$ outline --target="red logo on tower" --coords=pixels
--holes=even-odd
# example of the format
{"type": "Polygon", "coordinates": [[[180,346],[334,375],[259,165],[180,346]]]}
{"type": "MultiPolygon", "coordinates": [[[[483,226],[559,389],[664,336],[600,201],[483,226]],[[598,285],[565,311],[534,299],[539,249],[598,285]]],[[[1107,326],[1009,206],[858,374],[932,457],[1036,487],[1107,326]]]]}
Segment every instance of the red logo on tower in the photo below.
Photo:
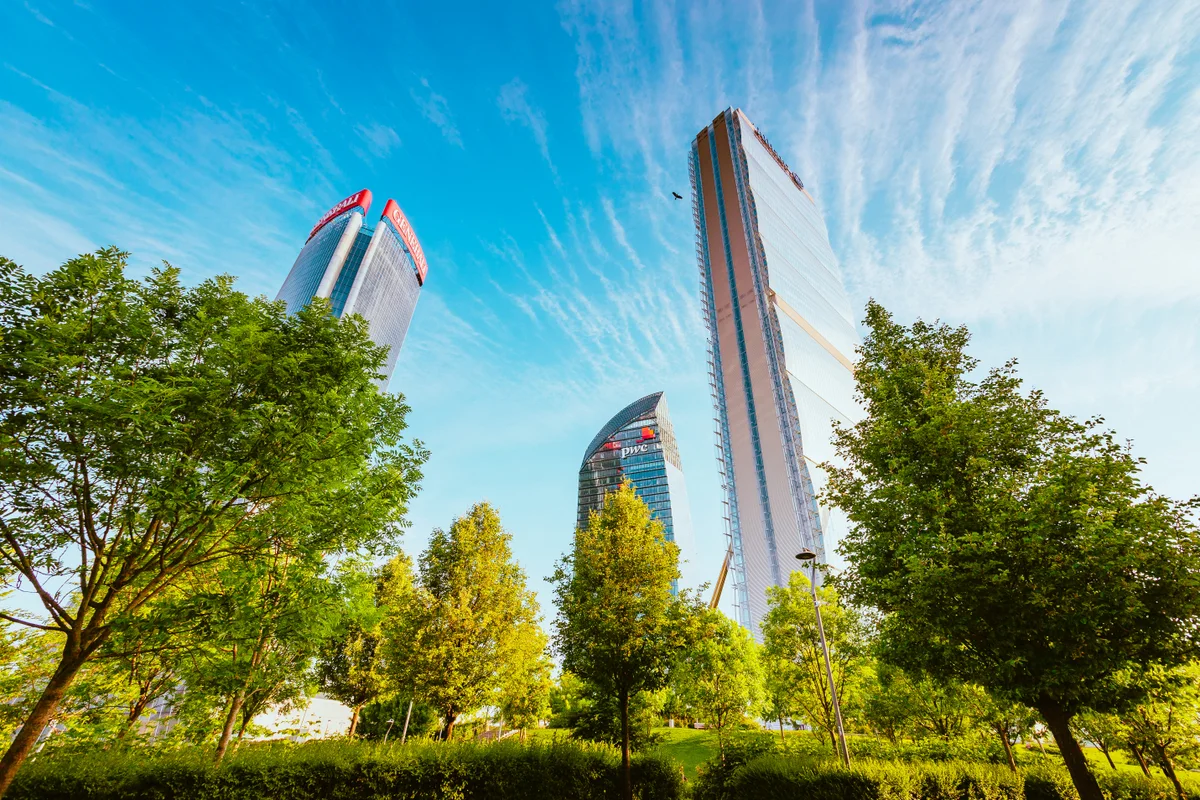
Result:
{"type": "Polygon", "coordinates": [[[326,213],[310,232],[308,239],[312,238],[321,228],[343,213],[357,206],[362,208],[364,214],[368,211],[372,200],[372,195],[369,189],[364,189],[339,202],[326,213]]]}
{"type": "Polygon", "coordinates": [[[389,220],[394,227],[412,256],[415,264],[419,284],[423,285],[427,271],[427,263],[420,244],[410,224],[397,203],[393,199],[389,199],[384,209],[382,218],[389,220]]]}

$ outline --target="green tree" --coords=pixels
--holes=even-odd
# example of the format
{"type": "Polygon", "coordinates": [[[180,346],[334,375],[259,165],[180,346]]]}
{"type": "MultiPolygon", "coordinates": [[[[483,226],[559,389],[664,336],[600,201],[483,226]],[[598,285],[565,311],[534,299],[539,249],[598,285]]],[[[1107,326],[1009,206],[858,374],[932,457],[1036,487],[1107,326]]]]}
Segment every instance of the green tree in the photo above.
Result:
{"type": "Polygon", "coordinates": [[[125,277],[126,254],[111,248],[73,259],[39,278],[0,258],[0,517],[0,562],[36,592],[48,615],[47,622],[9,615],[18,623],[54,631],[62,638],[59,662],[0,762],[0,795],[5,791],[78,673],[107,643],[116,627],[195,570],[228,558],[258,558],[273,536],[284,547],[298,551],[354,549],[385,532],[384,521],[399,521],[415,487],[425,452],[400,440],[407,409],[400,398],[379,393],[374,382],[385,352],[371,343],[363,319],[335,320],[324,301],[289,316],[281,304],[245,297],[226,276],[184,289],[174,268],[160,269],[141,281],[125,277]],[[327,515],[320,537],[292,536],[278,519],[280,506],[294,506],[301,498],[327,515]]]}
{"type": "Polygon", "coordinates": [[[122,694],[126,695],[124,723],[116,735],[117,739],[140,738],[149,711],[155,703],[167,700],[178,693],[182,667],[193,653],[204,644],[200,637],[202,628],[181,602],[176,589],[159,597],[134,618],[125,620],[125,624],[115,629],[108,643],[100,652],[100,657],[106,667],[122,677],[126,687],[122,694]],[[111,657],[103,658],[109,652],[115,653],[111,657]]]}
{"type": "Polygon", "coordinates": [[[799,713],[800,694],[798,688],[801,681],[798,668],[791,660],[774,657],[763,647],[760,651],[760,660],[763,670],[763,685],[765,701],[765,719],[778,721],[781,743],[784,741],[784,721],[792,719],[799,713]]]}
{"type": "MultiPolygon", "coordinates": [[[[131,696],[125,676],[118,673],[111,661],[93,660],[80,669],[71,685],[65,690],[51,722],[46,728],[41,747],[45,751],[93,747],[116,739],[122,730],[126,704],[131,696]]],[[[56,669],[60,653],[60,637],[56,632],[26,629],[15,632],[12,660],[6,664],[2,701],[6,726],[4,734],[11,736],[38,701],[46,682],[56,669]]]]}
{"type": "Polygon", "coordinates": [[[601,510],[591,514],[586,525],[576,530],[572,552],[563,558],[550,580],[555,586],[558,615],[554,624],[554,647],[563,659],[563,667],[598,688],[618,703],[622,725],[623,798],[631,800],[629,708],[631,698],[642,690],[656,691],[668,684],[669,672],[687,642],[682,620],[688,615],[684,602],[672,595],[672,585],[679,577],[677,545],[665,539],[661,522],[653,520],[646,504],[639,498],[628,480],[621,487],[607,495],[601,510]]]}
{"type": "Polygon", "coordinates": [[[835,433],[841,465],[831,465],[826,499],[849,515],[853,526],[840,547],[852,567],[837,581],[856,603],[881,610],[880,655],[891,663],[940,678],[977,683],[998,696],[1037,708],[1051,729],[1082,800],[1101,800],[1100,790],[1070,729],[1071,719],[1085,707],[1103,711],[1134,699],[1117,691],[1115,676],[1159,664],[1177,664],[1193,656],[1200,641],[1191,635],[1200,614],[1200,536],[1195,519],[1198,502],[1178,503],[1156,495],[1139,481],[1140,462],[1094,419],[1083,424],[1049,409],[1041,392],[1024,392],[1013,361],[972,381],[976,361],[966,355],[967,329],[917,321],[910,329],[898,324],[874,301],[867,306],[867,335],[856,371],[857,392],[868,413],[860,423],[835,433]]]}
{"type": "MultiPolygon", "coordinates": [[[[573,710],[565,715],[564,726],[572,729],[571,738],[583,741],[600,742],[617,746],[622,746],[625,729],[621,714],[619,699],[606,689],[584,682],[580,688],[580,701],[573,710]]],[[[641,690],[630,698],[628,715],[629,747],[631,752],[643,751],[659,743],[662,739],[652,731],[661,718],[658,693],[641,690]]]]}
{"type": "Polygon", "coordinates": [[[361,710],[368,703],[380,697],[387,688],[387,677],[383,670],[380,628],[365,629],[359,620],[348,620],[324,644],[318,660],[318,675],[322,691],[332,698],[350,707],[352,711],[351,721],[347,735],[351,737],[355,735],[361,710]]]}
{"type": "Polygon", "coordinates": [[[719,754],[723,762],[728,729],[738,726],[746,716],[756,714],[763,697],[763,677],[758,655],[758,647],[747,631],[717,609],[704,609],[698,613],[698,631],[672,675],[672,687],[717,734],[719,754]]]}
{"type": "Polygon", "coordinates": [[[382,741],[385,737],[390,741],[400,742],[405,736],[405,721],[408,720],[407,739],[431,736],[440,730],[437,713],[432,707],[415,699],[408,693],[399,693],[394,695],[387,695],[369,703],[362,710],[357,731],[359,737],[372,741],[382,741]]]}
{"type": "Polygon", "coordinates": [[[229,560],[210,571],[196,574],[189,604],[200,619],[206,620],[206,640],[183,673],[190,694],[205,693],[223,707],[223,723],[217,742],[216,761],[222,761],[237,727],[239,742],[253,717],[272,706],[291,706],[303,703],[312,683],[308,668],[324,640],[331,634],[340,611],[334,585],[324,577],[325,565],[320,559],[297,557],[276,548],[270,559],[229,560]]]}
{"type": "Polygon", "coordinates": [[[1132,732],[1117,714],[1082,711],[1072,719],[1072,726],[1082,739],[1095,745],[1105,756],[1112,769],[1118,769],[1110,753],[1113,749],[1127,745],[1132,732]]]}
{"type": "Polygon", "coordinates": [[[912,684],[901,671],[884,663],[872,662],[865,673],[862,713],[863,721],[872,732],[895,744],[907,735],[911,711],[910,693],[912,684]]]}
{"type": "Polygon", "coordinates": [[[1038,721],[1036,712],[1026,705],[997,698],[981,690],[978,695],[980,707],[977,713],[979,724],[985,726],[989,732],[1000,738],[1008,766],[1015,772],[1017,768],[1012,746],[1016,741],[1032,732],[1038,721]]]}
{"type": "MultiPolygon", "coordinates": [[[[391,688],[384,661],[382,624],[386,610],[384,602],[396,589],[384,583],[390,570],[381,570],[378,576],[371,576],[352,564],[342,575],[341,619],[331,636],[322,644],[317,663],[317,673],[322,692],[352,708],[352,713],[348,736],[355,736],[361,711],[365,705],[381,697],[391,688]]],[[[406,569],[403,577],[405,589],[411,587],[406,569]]]]}
{"type": "Polygon", "coordinates": [[[497,702],[503,716],[511,728],[521,729],[521,740],[525,741],[525,729],[536,724],[548,714],[550,694],[554,685],[551,676],[553,665],[547,653],[548,638],[536,623],[527,623],[518,638],[524,650],[516,652],[502,673],[497,702]]]}
{"type": "Polygon", "coordinates": [[[530,638],[542,636],[538,623],[538,606],[532,593],[527,589],[525,575],[513,559],[510,547],[511,535],[504,530],[498,514],[488,503],[479,503],[451,525],[449,532],[436,529],[419,563],[419,580],[410,603],[391,614],[385,624],[385,657],[397,687],[412,687],[416,695],[434,707],[444,717],[443,739],[451,739],[458,715],[481,707],[503,682],[505,674],[531,652],[530,638]]]}
{"type": "Polygon", "coordinates": [[[1124,718],[1129,730],[1130,741],[1141,753],[1148,754],[1172,782],[1179,797],[1185,799],[1186,793],[1177,773],[1180,767],[1191,768],[1200,763],[1200,663],[1193,662],[1173,669],[1159,669],[1147,679],[1150,687],[1142,701],[1124,718]]]}
{"type": "MultiPolygon", "coordinates": [[[[791,573],[788,586],[768,588],[768,613],[762,624],[764,650],[773,663],[790,665],[788,679],[795,681],[797,706],[806,721],[826,737],[837,752],[836,716],[818,630],[811,583],[801,571],[791,573]]],[[[861,620],[855,611],[840,604],[836,589],[829,585],[821,585],[817,592],[836,690],[844,712],[856,702],[854,696],[864,671],[865,633],[861,620]]]]}
{"type": "Polygon", "coordinates": [[[560,670],[558,677],[554,682],[548,696],[549,709],[552,716],[550,727],[573,727],[568,721],[570,715],[577,710],[584,701],[584,683],[576,676],[565,670],[560,670]]]}
{"type": "Polygon", "coordinates": [[[926,675],[914,680],[902,671],[884,664],[878,668],[878,693],[865,705],[873,710],[872,716],[891,716],[896,727],[902,732],[915,738],[936,737],[947,741],[967,734],[981,710],[984,693],[979,688],[955,680],[941,681],[926,675]]]}
{"type": "Polygon", "coordinates": [[[999,738],[1010,769],[1017,770],[1012,745],[1017,739],[1031,730],[1036,718],[1032,710],[1018,704],[995,700],[981,687],[955,680],[943,681],[927,675],[912,677],[900,669],[885,663],[876,663],[870,685],[864,689],[863,716],[869,727],[895,743],[902,737],[922,738],[933,737],[947,742],[972,739],[976,735],[999,738]]]}

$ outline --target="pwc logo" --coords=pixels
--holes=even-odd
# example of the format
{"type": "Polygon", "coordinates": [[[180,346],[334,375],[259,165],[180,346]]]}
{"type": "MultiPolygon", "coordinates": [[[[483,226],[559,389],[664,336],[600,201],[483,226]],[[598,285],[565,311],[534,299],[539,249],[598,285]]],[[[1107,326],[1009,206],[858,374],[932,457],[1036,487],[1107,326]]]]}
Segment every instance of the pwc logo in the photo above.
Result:
{"type": "Polygon", "coordinates": [[[661,444],[654,442],[643,442],[643,443],[626,446],[621,448],[621,459],[631,456],[646,453],[661,449],[661,444]]]}
{"type": "Polygon", "coordinates": [[[647,452],[649,451],[649,445],[643,444],[621,447],[621,459],[634,455],[647,452]]]}

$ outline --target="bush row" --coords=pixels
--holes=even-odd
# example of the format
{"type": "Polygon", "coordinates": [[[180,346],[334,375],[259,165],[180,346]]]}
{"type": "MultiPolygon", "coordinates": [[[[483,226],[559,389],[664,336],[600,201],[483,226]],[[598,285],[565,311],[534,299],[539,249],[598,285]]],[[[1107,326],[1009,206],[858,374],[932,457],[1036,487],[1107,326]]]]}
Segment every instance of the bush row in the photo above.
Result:
{"type": "MultiPolygon", "coordinates": [[[[862,759],[846,770],[835,762],[779,754],[757,755],[739,763],[736,750],[732,760],[727,758],[724,766],[713,762],[700,774],[694,789],[694,800],[745,800],[768,797],[780,800],[995,800],[1079,800],[1065,770],[1042,766],[1015,772],[1004,766],[966,762],[885,762],[862,759]]],[[[1103,770],[1096,774],[1105,795],[1111,800],[1177,800],[1174,788],[1165,777],[1148,778],[1129,771],[1103,770]]]]}
{"type": "MultiPolygon", "coordinates": [[[[166,753],[138,750],[38,759],[26,765],[7,795],[8,800],[250,800],[365,800],[369,798],[463,800],[523,800],[535,798],[606,800],[619,797],[620,758],[610,747],[563,742],[524,746],[518,743],[381,745],[344,741],[244,746],[217,769],[211,765],[211,750],[166,753]]],[[[643,755],[634,760],[635,795],[643,800],[676,800],[683,795],[679,767],[666,758],[643,755]]]]}

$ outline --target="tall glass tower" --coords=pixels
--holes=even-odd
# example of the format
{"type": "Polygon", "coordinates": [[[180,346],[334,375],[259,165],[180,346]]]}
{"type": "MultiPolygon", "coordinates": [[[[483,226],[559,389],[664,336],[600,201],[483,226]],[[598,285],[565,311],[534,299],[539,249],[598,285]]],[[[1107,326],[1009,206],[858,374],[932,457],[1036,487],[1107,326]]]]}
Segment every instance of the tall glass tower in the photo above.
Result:
{"type": "Polygon", "coordinates": [[[692,533],[689,507],[679,453],[664,394],[658,392],[642,398],[624,408],[605,424],[588,445],[580,468],[577,522],[580,527],[586,525],[590,513],[602,507],[605,494],[618,486],[625,477],[630,479],[637,493],[648,505],[654,518],[663,523],[666,540],[690,546],[692,533]]]}
{"type": "Polygon", "coordinates": [[[364,218],[371,205],[372,193],[364,189],[336,204],[314,227],[278,294],[291,314],[304,307],[315,297],[329,298],[336,316],[353,313],[365,317],[373,342],[389,348],[381,389],[387,387],[413,314],[427,271],[426,258],[412,228],[396,201],[389,199],[374,231],[364,227],[364,218]]]}
{"type": "Polygon", "coordinates": [[[725,521],[732,557],[734,600],[738,621],[758,637],[766,609],[766,588],[787,583],[800,549],[813,549],[821,563],[828,563],[848,523],[840,512],[817,504],[816,497],[827,479],[819,464],[833,459],[832,422],[850,424],[862,417],[854,397],[853,359],[858,340],[849,302],[821,213],[801,181],[741,111],[728,108],[696,136],[691,148],[690,167],[703,307],[709,333],[709,360],[719,465],[725,492],[725,521]]]}

